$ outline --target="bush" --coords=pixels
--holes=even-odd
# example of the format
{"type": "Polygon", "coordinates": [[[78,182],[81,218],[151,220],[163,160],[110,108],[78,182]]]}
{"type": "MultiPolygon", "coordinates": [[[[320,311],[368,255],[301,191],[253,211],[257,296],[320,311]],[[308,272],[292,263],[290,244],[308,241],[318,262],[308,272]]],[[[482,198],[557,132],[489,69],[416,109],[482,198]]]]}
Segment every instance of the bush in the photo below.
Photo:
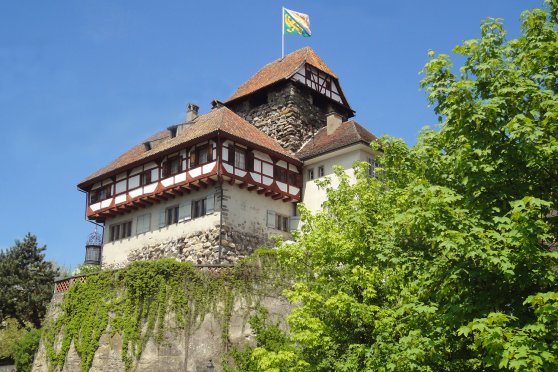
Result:
{"type": "Polygon", "coordinates": [[[16,366],[18,372],[24,372],[31,371],[34,359],[35,354],[38,348],[41,336],[41,330],[32,328],[21,338],[20,338],[15,346],[14,351],[14,358],[16,366]]]}

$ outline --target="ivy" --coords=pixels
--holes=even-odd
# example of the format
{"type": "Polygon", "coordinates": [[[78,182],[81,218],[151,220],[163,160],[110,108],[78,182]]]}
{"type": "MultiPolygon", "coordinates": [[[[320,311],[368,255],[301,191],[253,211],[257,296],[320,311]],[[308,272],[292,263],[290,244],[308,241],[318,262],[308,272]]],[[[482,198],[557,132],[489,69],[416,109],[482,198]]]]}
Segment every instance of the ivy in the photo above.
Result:
{"type": "Polygon", "coordinates": [[[82,371],[89,371],[103,334],[122,336],[122,357],[126,370],[130,370],[140,358],[150,338],[160,345],[167,330],[192,330],[201,323],[208,313],[220,320],[222,341],[225,351],[229,346],[228,338],[230,319],[235,301],[245,301],[247,311],[257,306],[261,297],[273,291],[279,291],[284,287],[286,270],[278,270],[272,251],[263,250],[234,267],[221,269],[217,272],[199,270],[189,263],[178,262],[172,259],[134,262],[124,269],[113,271],[104,271],[88,276],[84,283],[77,283],[70,288],[44,328],[43,339],[50,370],[62,370],[72,343],[80,358],[82,371]]]}

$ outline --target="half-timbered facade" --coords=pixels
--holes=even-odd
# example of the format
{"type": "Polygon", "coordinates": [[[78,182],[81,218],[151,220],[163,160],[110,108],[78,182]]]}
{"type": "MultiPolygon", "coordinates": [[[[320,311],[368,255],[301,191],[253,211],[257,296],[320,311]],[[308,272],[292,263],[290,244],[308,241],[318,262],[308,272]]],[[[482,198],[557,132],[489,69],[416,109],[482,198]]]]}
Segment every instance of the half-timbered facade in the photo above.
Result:
{"type": "MultiPolygon", "coordinates": [[[[167,257],[173,257],[199,264],[220,264],[233,263],[259,246],[268,245],[275,235],[290,238],[290,230],[297,227],[296,204],[304,199],[303,191],[305,166],[298,150],[308,148],[308,141],[320,132],[320,143],[336,142],[335,136],[320,130],[333,120],[343,123],[354,114],[346,99],[336,76],[310,48],[304,48],[266,66],[244,84],[225,102],[214,101],[212,110],[200,116],[195,105],[188,105],[187,120],[157,133],[82,181],[78,187],[87,193],[86,215],[88,219],[104,226],[102,260],[103,267],[120,267],[131,261],[167,257]]],[[[359,150],[372,154],[365,142],[374,138],[371,134],[356,141],[364,145],[359,150]]]]}

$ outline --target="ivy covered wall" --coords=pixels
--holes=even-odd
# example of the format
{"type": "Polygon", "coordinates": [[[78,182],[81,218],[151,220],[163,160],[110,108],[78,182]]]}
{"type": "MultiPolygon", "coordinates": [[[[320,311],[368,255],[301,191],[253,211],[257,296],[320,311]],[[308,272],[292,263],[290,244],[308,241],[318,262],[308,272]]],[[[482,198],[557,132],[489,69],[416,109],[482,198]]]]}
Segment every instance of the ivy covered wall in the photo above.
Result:
{"type": "Polygon", "coordinates": [[[125,269],[103,272],[88,277],[85,283],[76,284],[62,296],[54,297],[44,329],[40,347],[34,362],[33,371],[114,371],[118,370],[165,371],[204,371],[210,361],[220,372],[231,350],[254,342],[248,319],[258,309],[265,308],[271,317],[279,321],[288,313],[289,303],[280,295],[285,283],[285,270],[277,266],[271,255],[262,252],[234,267],[204,270],[170,259],[134,262],[125,269]]]}

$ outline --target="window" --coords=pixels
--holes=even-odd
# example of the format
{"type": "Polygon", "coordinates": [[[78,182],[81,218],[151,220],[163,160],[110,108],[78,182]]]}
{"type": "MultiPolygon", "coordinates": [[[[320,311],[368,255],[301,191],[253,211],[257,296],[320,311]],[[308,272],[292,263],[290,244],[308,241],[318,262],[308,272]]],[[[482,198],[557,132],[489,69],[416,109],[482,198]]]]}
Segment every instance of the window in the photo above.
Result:
{"type": "Polygon", "coordinates": [[[276,215],[276,229],[281,230],[286,232],[289,231],[289,218],[285,216],[280,215],[276,215]]]}
{"type": "Polygon", "coordinates": [[[151,230],[151,214],[149,213],[137,217],[136,228],[136,234],[139,234],[147,232],[151,230]]]}
{"type": "Polygon", "coordinates": [[[177,223],[179,218],[179,206],[177,205],[165,209],[165,218],[166,224],[167,226],[173,224],[177,223]]]}
{"type": "Polygon", "coordinates": [[[313,180],[314,178],[314,168],[310,168],[308,169],[307,170],[307,179],[309,180],[313,180]]]}
{"type": "Polygon", "coordinates": [[[181,171],[180,160],[181,159],[177,156],[169,158],[168,158],[166,162],[164,164],[162,170],[162,176],[165,177],[169,177],[178,173],[181,171]]]}
{"type": "Polygon", "coordinates": [[[152,174],[152,170],[148,170],[141,173],[140,178],[140,185],[147,185],[151,183],[152,182],[151,178],[152,174]]]}
{"type": "Polygon", "coordinates": [[[112,195],[112,184],[110,184],[95,190],[90,191],[90,202],[91,204],[99,202],[107,199],[111,197],[112,195]]]}
{"type": "Polygon", "coordinates": [[[246,168],[246,164],[245,153],[243,149],[237,148],[235,148],[234,155],[235,153],[234,160],[234,166],[237,168],[241,169],[245,169],[246,168]]]}
{"type": "Polygon", "coordinates": [[[267,213],[267,225],[268,227],[287,232],[289,231],[289,217],[282,215],[270,210],[268,210],[267,213]]]}
{"type": "Polygon", "coordinates": [[[276,180],[280,182],[287,183],[287,170],[284,168],[277,166],[275,168],[276,177],[275,175],[276,180]]]}
{"type": "Polygon", "coordinates": [[[228,160],[227,162],[237,168],[241,169],[246,170],[246,151],[242,148],[235,146],[231,143],[228,146],[228,160]]]}
{"type": "Polygon", "coordinates": [[[197,200],[192,202],[192,218],[196,218],[202,216],[206,214],[206,199],[204,198],[205,199],[197,200]]]}
{"type": "Polygon", "coordinates": [[[289,172],[288,175],[288,183],[291,185],[298,186],[300,183],[300,178],[301,178],[299,174],[294,172],[289,172]]]}
{"type": "Polygon", "coordinates": [[[190,152],[190,168],[207,163],[213,161],[213,148],[207,144],[197,147],[190,152]]]}
{"type": "Polygon", "coordinates": [[[126,238],[131,236],[132,226],[132,221],[127,221],[121,223],[110,225],[110,233],[109,240],[110,242],[126,238]]]}
{"type": "Polygon", "coordinates": [[[318,177],[323,177],[325,174],[325,170],[323,165],[318,167],[318,177]]]}
{"type": "Polygon", "coordinates": [[[371,157],[369,158],[368,159],[369,166],[368,171],[368,175],[371,177],[376,177],[376,168],[377,166],[375,158],[371,157]]]}

